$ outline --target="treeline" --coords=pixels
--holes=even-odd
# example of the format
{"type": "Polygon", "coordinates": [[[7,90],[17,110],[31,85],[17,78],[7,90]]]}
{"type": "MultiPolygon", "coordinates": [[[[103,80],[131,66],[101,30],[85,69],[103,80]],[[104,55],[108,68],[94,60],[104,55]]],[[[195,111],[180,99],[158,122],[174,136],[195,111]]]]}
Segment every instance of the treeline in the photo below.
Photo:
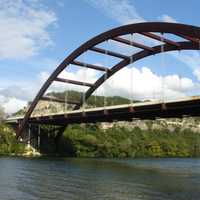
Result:
{"type": "MultiPolygon", "coordinates": [[[[114,105],[118,105],[131,103],[129,99],[118,96],[109,96],[105,98],[104,96],[94,95],[92,95],[87,101],[87,105],[88,107],[92,106],[101,107],[105,105],[107,106],[114,105]]],[[[66,98],[71,101],[80,102],[84,96],[83,95],[85,94],[77,91],[71,90],[67,91],[61,92],[52,92],[47,94],[48,96],[52,96],[57,98],[65,100],[66,98]]],[[[139,102],[137,101],[133,100],[135,101],[133,102],[139,102]]]]}
{"type": "MultiPolygon", "coordinates": [[[[141,130],[139,127],[133,128],[114,126],[112,128],[102,129],[99,124],[90,124],[88,125],[69,125],[64,132],[62,136],[58,138],[55,130],[47,126],[43,126],[41,136],[41,153],[65,156],[76,157],[95,157],[118,158],[124,158],[128,157],[130,158],[153,157],[200,157],[200,133],[193,132],[189,129],[181,130],[180,128],[176,128],[173,132],[167,129],[157,129],[141,130]]],[[[14,134],[14,131],[10,128],[3,124],[0,124],[0,155],[12,155],[10,154],[16,155],[18,154],[22,155],[25,151],[25,146],[17,141],[14,134]]]]}
{"type": "Polygon", "coordinates": [[[62,138],[59,144],[60,148],[67,144],[67,153],[72,156],[79,157],[107,157],[111,158],[116,157],[122,158],[129,157],[135,158],[140,157],[200,157],[200,134],[192,132],[188,129],[182,130],[178,128],[172,132],[167,129],[157,130],[142,130],[139,128],[135,128],[131,129],[123,127],[114,126],[114,127],[103,130],[96,125],[88,125],[84,126],[76,125],[70,125],[66,129],[62,138]]]}

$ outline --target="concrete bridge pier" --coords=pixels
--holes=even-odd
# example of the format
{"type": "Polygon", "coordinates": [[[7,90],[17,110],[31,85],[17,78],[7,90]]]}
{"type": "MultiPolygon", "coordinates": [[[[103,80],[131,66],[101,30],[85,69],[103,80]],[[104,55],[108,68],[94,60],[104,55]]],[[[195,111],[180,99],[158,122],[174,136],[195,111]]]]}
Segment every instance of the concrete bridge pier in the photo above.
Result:
{"type": "Polygon", "coordinates": [[[41,125],[42,124],[29,124],[27,128],[25,130],[23,136],[23,140],[26,144],[27,146],[27,148],[34,150],[39,153],[44,154],[53,154],[51,155],[59,154],[59,147],[61,138],[64,131],[65,127],[41,125]]]}
{"type": "Polygon", "coordinates": [[[31,155],[40,155],[40,125],[30,124],[28,124],[28,128],[27,126],[24,132],[22,140],[26,145],[26,153],[24,154],[31,155]]]}
{"type": "Polygon", "coordinates": [[[40,151],[40,144],[41,140],[40,139],[41,126],[40,124],[36,125],[38,124],[31,124],[29,125],[28,136],[28,145],[30,145],[31,146],[39,151],[40,151]]]}
{"type": "Polygon", "coordinates": [[[39,151],[40,149],[40,141],[41,143],[40,137],[41,129],[40,125],[38,125],[38,129],[37,142],[37,147],[39,151]]]}

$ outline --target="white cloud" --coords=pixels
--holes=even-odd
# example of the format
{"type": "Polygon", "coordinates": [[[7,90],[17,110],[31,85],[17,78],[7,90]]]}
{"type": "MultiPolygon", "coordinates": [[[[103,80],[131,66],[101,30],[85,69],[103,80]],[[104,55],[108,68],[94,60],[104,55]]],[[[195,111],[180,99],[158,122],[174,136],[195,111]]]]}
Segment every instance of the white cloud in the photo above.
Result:
{"type": "MultiPolygon", "coordinates": [[[[100,75],[96,70],[89,70],[85,68],[86,69],[79,69],[78,71],[74,72],[70,72],[65,70],[60,73],[58,77],[72,80],[84,82],[93,84],[97,79],[100,75]]],[[[47,93],[51,91],[57,91],[72,90],[83,91],[81,92],[86,91],[87,87],[79,86],[71,84],[62,83],[56,82],[54,82],[51,86],[47,92],[47,93]]],[[[45,72],[42,72],[42,79],[45,80],[49,77],[49,73],[45,72]]]]}
{"type": "MultiPolygon", "coordinates": [[[[115,96],[113,95],[122,96],[128,98],[138,99],[142,100],[157,99],[174,99],[186,96],[188,91],[192,91],[196,86],[190,78],[184,77],[180,77],[175,74],[173,74],[163,77],[152,72],[149,68],[145,67],[139,69],[135,67],[130,68],[126,67],[118,72],[111,78],[99,88],[95,94],[98,95],[115,96]]],[[[29,87],[18,86],[14,85],[11,87],[0,90],[0,103],[4,108],[7,113],[12,113],[24,107],[28,101],[32,100],[40,88],[42,84],[46,81],[50,74],[44,71],[39,74],[37,81],[36,79],[37,84],[29,85],[29,87]]],[[[81,68],[78,70],[72,72],[64,71],[58,76],[63,78],[93,83],[99,78],[100,74],[94,70],[87,70],[81,68]]],[[[75,90],[82,91],[86,91],[87,87],[77,86],[70,84],[54,82],[47,92],[54,91],[75,90]]]]}
{"type": "MultiPolygon", "coordinates": [[[[121,24],[125,24],[130,22],[133,23],[141,22],[146,21],[140,14],[136,9],[134,5],[134,1],[124,0],[104,0],[100,1],[92,0],[85,0],[88,2],[92,5],[101,10],[109,17],[113,19],[121,24]]],[[[181,53],[179,54],[172,52],[168,54],[174,57],[192,69],[193,73],[197,78],[199,81],[199,77],[197,71],[200,70],[199,68],[200,64],[200,54],[194,51],[190,52],[181,51],[181,53]]],[[[178,23],[176,19],[171,16],[167,14],[164,14],[158,18],[161,20],[165,22],[178,23]]],[[[143,37],[137,42],[143,42],[149,45],[158,45],[158,42],[154,40],[150,41],[143,37]]],[[[122,44],[121,46],[119,45],[122,49],[122,44]]],[[[135,38],[138,39],[138,37],[135,38]]]]}
{"type": "Polygon", "coordinates": [[[167,83],[167,87],[172,90],[174,90],[182,92],[188,91],[193,88],[194,88],[194,84],[191,79],[184,77],[179,77],[179,76],[175,74],[173,75],[166,76],[163,81],[167,83]]]}
{"type": "Polygon", "coordinates": [[[30,86],[28,88],[21,86],[15,85],[11,85],[8,87],[0,90],[0,104],[4,109],[6,113],[10,114],[15,112],[21,109],[28,104],[27,103],[27,102],[33,99],[36,91],[37,90],[40,88],[34,88],[30,86]]]}
{"type": "MultiPolygon", "coordinates": [[[[114,96],[114,95],[121,96],[128,98],[133,97],[134,99],[138,99],[142,100],[146,99],[175,99],[179,97],[185,97],[188,91],[192,91],[196,87],[192,80],[186,77],[180,77],[175,74],[168,75],[163,77],[152,72],[148,67],[144,67],[139,69],[135,67],[130,68],[126,67],[118,72],[101,86],[100,87],[95,94],[99,95],[114,96]]],[[[87,70],[87,73],[83,68],[75,72],[70,72],[64,71],[58,76],[63,78],[82,81],[92,83],[96,81],[99,76],[100,75],[93,70],[87,70]]],[[[85,91],[84,87],[80,86],[80,87],[75,86],[71,84],[61,83],[56,83],[51,87],[49,91],[57,91],[72,90],[85,91]]],[[[44,72],[43,74],[47,77],[48,75],[44,72]]]]}
{"type": "Polygon", "coordinates": [[[72,72],[64,71],[58,76],[61,77],[66,78],[79,81],[87,82],[92,83],[96,80],[97,74],[96,70],[91,70],[84,68],[86,69],[80,69],[76,72],[72,72]]]}
{"type": "Polygon", "coordinates": [[[165,22],[176,23],[178,22],[172,17],[166,14],[164,14],[161,16],[161,20],[165,22]]]}
{"type": "Polygon", "coordinates": [[[6,88],[2,89],[0,89],[0,95],[1,95],[5,97],[11,98],[15,97],[15,98],[24,100],[28,101],[29,99],[33,97],[32,88],[32,87],[23,86],[15,85],[11,85],[6,88]]]}
{"type": "Polygon", "coordinates": [[[145,21],[143,17],[140,16],[135,7],[131,4],[129,0],[99,0],[101,1],[93,0],[85,0],[89,3],[97,8],[102,9],[105,13],[106,15],[122,24],[136,23],[145,21]]]}
{"type": "Polygon", "coordinates": [[[26,105],[28,101],[32,101],[35,96],[41,87],[44,82],[45,82],[49,75],[47,72],[41,72],[35,80],[35,82],[34,83],[30,81],[31,82],[24,82],[16,84],[9,85],[9,86],[4,88],[0,88],[0,105],[4,108],[6,113],[10,114],[19,110],[20,109],[21,109],[26,105]]]}
{"type": "Polygon", "coordinates": [[[192,90],[195,86],[191,79],[184,77],[179,77],[173,74],[163,77],[152,72],[149,68],[145,67],[138,69],[134,67],[132,68],[124,68],[109,80],[106,86],[102,87],[103,93],[106,93],[108,95],[118,95],[126,97],[132,97],[135,99],[163,99],[175,99],[179,97],[183,97],[186,96],[188,91],[192,90]],[[131,81],[131,77],[134,79],[131,81]]]}
{"type": "Polygon", "coordinates": [[[15,97],[11,98],[3,98],[2,99],[0,95],[0,101],[2,105],[2,106],[7,114],[11,114],[18,111],[19,110],[23,108],[27,105],[27,102],[16,98],[15,97]],[[2,100],[4,99],[4,101],[2,100]]]}
{"type": "MultiPolygon", "coordinates": [[[[28,4],[21,0],[11,1],[13,0],[0,0],[0,59],[7,58],[23,58],[32,56],[38,53],[41,48],[51,45],[52,41],[47,29],[56,22],[56,17],[53,12],[41,6],[40,0],[30,0],[28,4]]],[[[164,98],[169,99],[186,96],[188,91],[192,90],[196,87],[192,80],[185,77],[180,77],[174,74],[162,77],[152,72],[147,66],[140,69],[133,67],[132,70],[129,68],[124,68],[115,75],[102,86],[98,90],[98,95],[117,95],[127,97],[133,96],[133,98],[140,99],[145,99],[164,98]],[[133,84],[131,87],[131,73],[133,77],[133,84]],[[130,91],[132,87],[132,94],[130,91]]],[[[26,102],[33,99],[43,83],[49,76],[49,72],[43,71],[39,76],[35,83],[29,83],[21,85],[13,85],[9,87],[0,89],[0,102],[8,113],[14,112],[18,109],[23,108],[26,102]]],[[[99,1],[93,0],[86,0],[87,2],[100,9],[108,16],[113,19],[122,24],[141,22],[146,21],[137,11],[133,4],[128,0],[103,0],[99,1]]],[[[64,71],[58,76],[70,79],[94,83],[99,75],[96,71],[81,69],[75,72],[64,71]]],[[[171,54],[182,62],[191,67],[191,65],[195,75],[200,78],[200,71],[196,70],[199,65],[199,54],[193,52],[185,54],[181,53],[181,55],[171,54]]],[[[78,89],[79,91],[83,91],[82,87],[77,88],[72,85],[66,86],[66,84],[53,84],[49,91],[54,90],[60,91],[68,89],[78,89]]],[[[168,15],[162,15],[162,21],[175,22],[173,18],[168,15]]],[[[153,45],[157,44],[155,40],[153,45]]]]}
{"type": "Polygon", "coordinates": [[[38,1],[32,0],[28,1],[18,0],[13,1],[11,0],[0,0],[0,44],[1,42],[0,49],[0,59],[8,59],[12,58],[17,59],[22,59],[27,58],[36,54],[43,48],[52,45],[53,43],[47,29],[56,22],[56,17],[54,12],[45,8],[41,5],[39,0],[38,1]]]}
{"type": "Polygon", "coordinates": [[[196,68],[198,69],[195,69],[193,73],[197,78],[200,82],[200,68],[196,68]]]}

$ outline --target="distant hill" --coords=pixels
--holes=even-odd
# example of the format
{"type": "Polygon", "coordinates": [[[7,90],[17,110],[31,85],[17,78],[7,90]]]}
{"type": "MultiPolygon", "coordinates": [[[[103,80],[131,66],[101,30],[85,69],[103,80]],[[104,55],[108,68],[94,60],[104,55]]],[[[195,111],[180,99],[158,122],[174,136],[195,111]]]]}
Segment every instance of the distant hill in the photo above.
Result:
{"type": "MultiPolygon", "coordinates": [[[[94,95],[92,95],[87,101],[85,106],[86,108],[97,107],[109,106],[116,105],[129,104],[130,102],[131,101],[127,98],[125,98],[118,96],[110,96],[105,98],[104,96],[94,95]]],[[[46,96],[53,97],[61,100],[65,100],[65,99],[75,102],[80,102],[81,98],[83,98],[83,93],[72,90],[68,91],[60,92],[50,92],[46,94],[46,96]]],[[[64,109],[64,104],[62,103],[53,102],[49,101],[41,101],[37,106],[35,110],[35,114],[36,113],[42,112],[43,113],[47,111],[48,109],[48,112],[53,112],[60,111],[64,109]]],[[[26,112],[27,108],[24,108],[13,114],[13,116],[17,116],[22,115],[26,112]]],[[[72,110],[74,106],[75,105],[69,105],[68,104],[67,109],[72,110]]],[[[133,100],[133,103],[139,102],[140,101],[133,100]]],[[[32,102],[29,102],[29,106],[31,103],[32,102]]]]}
{"type": "MultiPolygon", "coordinates": [[[[66,96],[68,99],[69,100],[79,102],[82,97],[83,93],[71,90],[70,91],[58,92],[52,92],[47,94],[47,96],[50,96],[58,98],[64,100],[66,96]]],[[[117,105],[126,104],[130,103],[130,101],[129,99],[118,96],[109,96],[107,97],[106,98],[106,106],[117,105]]],[[[104,96],[94,95],[92,95],[87,101],[87,106],[91,107],[94,106],[100,107],[104,106],[104,102],[105,98],[104,96]]],[[[140,102],[135,100],[134,100],[133,102],[140,102]]]]}

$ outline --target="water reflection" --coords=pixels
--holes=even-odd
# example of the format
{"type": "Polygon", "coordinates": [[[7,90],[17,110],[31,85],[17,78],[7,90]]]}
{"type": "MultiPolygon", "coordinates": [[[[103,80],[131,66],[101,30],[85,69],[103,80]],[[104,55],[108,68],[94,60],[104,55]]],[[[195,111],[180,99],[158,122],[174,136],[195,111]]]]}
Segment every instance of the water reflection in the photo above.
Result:
{"type": "Polygon", "coordinates": [[[200,159],[139,159],[135,160],[83,159],[35,159],[13,158],[0,158],[0,199],[8,200],[13,199],[30,199],[36,200],[40,199],[77,200],[95,200],[110,199],[125,200],[129,199],[134,200],[200,200],[200,159]]]}

